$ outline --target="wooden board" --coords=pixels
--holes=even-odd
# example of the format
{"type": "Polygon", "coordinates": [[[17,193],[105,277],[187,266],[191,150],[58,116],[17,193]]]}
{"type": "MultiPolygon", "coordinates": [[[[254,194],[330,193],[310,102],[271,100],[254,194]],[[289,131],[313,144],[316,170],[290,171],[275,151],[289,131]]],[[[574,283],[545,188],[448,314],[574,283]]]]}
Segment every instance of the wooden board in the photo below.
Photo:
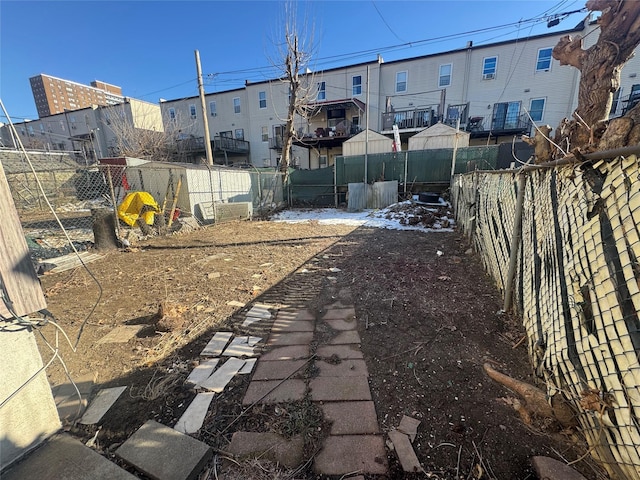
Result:
{"type": "MultiPolygon", "coordinates": [[[[29,251],[4,171],[0,164],[0,216],[2,223],[0,230],[0,279],[17,315],[22,316],[47,308],[46,302],[36,274],[35,269],[29,256],[29,251]]],[[[13,317],[4,302],[0,300],[0,316],[5,320],[13,317]]]]}

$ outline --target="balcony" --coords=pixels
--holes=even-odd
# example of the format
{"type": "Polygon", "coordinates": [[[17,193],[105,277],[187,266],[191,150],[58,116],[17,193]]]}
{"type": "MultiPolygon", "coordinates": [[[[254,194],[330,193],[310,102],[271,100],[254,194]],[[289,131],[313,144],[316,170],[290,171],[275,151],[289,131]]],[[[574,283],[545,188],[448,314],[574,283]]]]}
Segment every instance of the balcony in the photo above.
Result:
{"type": "Polygon", "coordinates": [[[283,144],[284,142],[282,136],[277,136],[275,137],[271,137],[267,140],[269,140],[269,149],[278,150],[282,150],[283,148],[283,144]]]}
{"type": "Polygon", "coordinates": [[[434,111],[435,110],[431,107],[417,109],[397,111],[382,114],[382,134],[393,132],[393,124],[397,125],[399,130],[409,131],[412,130],[421,130],[432,125],[436,122],[434,111]]]}
{"type": "Polygon", "coordinates": [[[527,114],[520,115],[496,117],[492,115],[482,116],[470,116],[467,121],[466,125],[461,125],[461,128],[470,133],[470,138],[481,138],[527,134],[531,131],[532,123],[527,114]]]}
{"type": "Polygon", "coordinates": [[[363,131],[359,126],[348,121],[341,121],[337,126],[327,128],[317,127],[313,132],[309,133],[298,132],[297,136],[292,143],[295,145],[310,148],[314,147],[319,148],[332,148],[341,146],[345,141],[363,131]]]}
{"type": "Polygon", "coordinates": [[[213,148],[215,152],[224,152],[234,154],[248,154],[250,150],[250,142],[243,140],[235,139],[230,137],[218,136],[213,137],[213,148]]]}
{"type": "Polygon", "coordinates": [[[188,137],[185,136],[184,138],[179,138],[176,142],[178,151],[181,152],[187,153],[203,151],[205,150],[204,141],[204,137],[196,137],[192,136],[188,137]]]}

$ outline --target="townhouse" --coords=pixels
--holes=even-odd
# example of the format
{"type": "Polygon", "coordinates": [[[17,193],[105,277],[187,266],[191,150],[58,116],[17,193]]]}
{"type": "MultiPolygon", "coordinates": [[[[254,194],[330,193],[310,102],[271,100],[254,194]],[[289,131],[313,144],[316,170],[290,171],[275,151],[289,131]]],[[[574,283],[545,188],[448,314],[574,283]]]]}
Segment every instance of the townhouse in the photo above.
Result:
{"type": "MultiPolygon", "coordinates": [[[[535,124],[548,124],[555,128],[564,117],[570,117],[577,105],[579,73],[575,68],[561,65],[552,58],[552,49],[563,35],[582,35],[586,49],[597,41],[598,26],[585,20],[569,30],[480,45],[470,42],[462,49],[386,62],[380,56],[374,61],[308,73],[302,77],[315,93],[309,103],[312,113],[308,118],[295,118],[297,135],[292,154],[294,165],[301,168],[319,168],[333,164],[335,157],[342,154],[342,143],[368,126],[372,130],[391,137],[396,124],[404,147],[409,137],[439,121],[469,132],[472,145],[509,142],[523,134],[531,134],[535,124]]],[[[216,163],[250,163],[256,166],[276,166],[282,151],[282,131],[288,104],[288,84],[276,79],[247,84],[243,88],[207,94],[206,99],[210,133],[215,149],[214,156],[216,163]],[[219,140],[227,137],[243,141],[242,148],[225,149],[219,140]]],[[[201,138],[203,133],[198,96],[161,102],[161,108],[168,118],[188,120],[185,124],[193,135],[201,138]]],[[[640,97],[640,82],[634,84],[640,65],[640,60],[634,58],[623,69],[620,88],[614,99],[610,116],[618,116],[640,97]]],[[[195,156],[203,156],[202,151],[194,151],[195,156]]]]}

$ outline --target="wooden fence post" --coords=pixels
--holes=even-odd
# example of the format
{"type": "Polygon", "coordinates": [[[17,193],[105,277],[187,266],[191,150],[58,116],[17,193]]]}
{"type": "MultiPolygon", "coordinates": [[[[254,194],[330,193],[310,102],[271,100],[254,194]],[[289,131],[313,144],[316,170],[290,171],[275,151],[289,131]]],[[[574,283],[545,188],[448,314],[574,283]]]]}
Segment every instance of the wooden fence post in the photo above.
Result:
{"type": "Polygon", "coordinates": [[[505,286],[505,295],[503,309],[504,312],[508,312],[512,306],[513,294],[513,282],[514,280],[519,248],[521,239],[521,231],[523,210],[526,182],[527,177],[525,173],[518,174],[517,189],[517,195],[513,232],[511,242],[509,266],[505,286]]]}

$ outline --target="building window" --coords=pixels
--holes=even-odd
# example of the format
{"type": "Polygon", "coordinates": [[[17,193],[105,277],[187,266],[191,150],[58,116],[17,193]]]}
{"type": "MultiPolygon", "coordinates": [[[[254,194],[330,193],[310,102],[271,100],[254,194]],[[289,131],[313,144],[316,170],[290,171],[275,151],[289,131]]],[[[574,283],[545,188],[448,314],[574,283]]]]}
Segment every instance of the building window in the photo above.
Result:
{"type": "Polygon", "coordinates": [[[517,128],[519,123],[520,105],[520,101],[514,102],[506,102],[494,104],[492,128],[494,130],[504,130],[517,128]]]}
{"type": "Polygon", "coordinates": [[[530,103],[529,114],[534,122],[541,122],[543,118],[544,109],[545,103],[545,98],[540,98],[538,99],[532,99],[530,103]]]}
{"type": "Polygon", "coordinates": [[[29,125],[28,127],[29,135],[33,137],[35,135],[33,126],[29,125]]]}
{"type": "Polygon", "coordinates": [[[227,138],[233,138],[233,132],[231,131],[223,131],[221,132],[220,133],[220,137],[227,138]]]}
{"type": "Polygon", "coordinates": [[[396,93],[405,92],[407,91],[407,71],[396,72],[396,76],[395,91],[396,93]]]}
{"type": "Polygon", "coordinates": [[[260,91],[259,94],[259,108],[261,109],[265,109],[267,106],[267,100],[266,91],[260,91]]]}
{"type": "Polygon", "coordinates": [[[443,64],[445,65],[440,65],[439,70],[439,76],[438,87],[445,87],[451,85],[452,64],[443,64]]]}
{"type": "Polygon", "coordinates": [[[497,57],[488,57],[484,58],[483,67],[483,79],[486,80],[495,79],[497,67],[497,57]]]}
{"type": "Polygon", "coordinates": [[[176,118],[176,113],[175,108],[169,108],[168,113],[169,111],[169,116],[170,120],[175,120],[176,118]]]}
{"type": "Polygon", "coordinates": [[[544,48],[538,50],[537,62],[536,67],[536,72],[549,71],[551,66],[552,54],[552,48],[544,48]]]}
{"type": "Polygon", "coordinates": [[[216,103],[215,101],[210,101],[209,104],[210,115],[213,117],[217,116],[217,112],[216,103]]]}
{"type": "Polygon", "coordinates": [[[327,156],[325,155],[320,155],[319,158],[319,167],[326,167],[327,165],[327,156]]]}
{"type": "Polygon", "coordinates": [[[233,101],[234,113],[238,114],[241,113],[241,105],[239,96],[232,99],[234,100],[233,101]]]}
{"type": "Polygon", "coordinates": [[[318,83],[318,87],[317,100],[325,100],[326,98],[326,86],[324,81],[318,83]]]}
{"type": "Polygon", "coordinates": [[[352,96],[357,96],[362,94],[362,75],[352,76],[352,96]]]}
{"type": "Polygon", "coordinates": [[[197,115],[196,109],[196,105],[194,104],[190,104],[189,107],[190,117],[193,119],[195,119],[197,115]]]}
{"type": "Polygon", "coordinates": [[[244,129],[235,129],[235,139],[238,140],[244,140],[244,129]]]}
{"type": "Polygon", "coordinates": [[[263,142],[267,142],[268,140],[268,127],[266,126],[262,126],[261,129],[261,137],[263,142]]]}
{"type": "Polygon", "coordinates": [[[44,124],[40,124],[39,126],[41,134],[44,135],[45,133],[45,128],[44,124]]]}

